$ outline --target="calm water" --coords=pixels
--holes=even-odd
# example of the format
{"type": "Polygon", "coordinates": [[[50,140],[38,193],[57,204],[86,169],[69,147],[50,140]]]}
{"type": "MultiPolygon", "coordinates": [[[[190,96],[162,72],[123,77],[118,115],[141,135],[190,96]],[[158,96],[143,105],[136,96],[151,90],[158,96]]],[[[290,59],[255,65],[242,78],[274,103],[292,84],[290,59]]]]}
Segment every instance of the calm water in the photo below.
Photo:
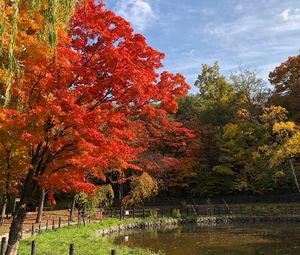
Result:
{"type": "Polygon", "coordinates": [[[268,224],[251,225],[242,224],[244,225],[222,225],[206,227],[194,226],[185,226],[173,228],[166,228],[155,230],[133,231],[114,237],[117,244],[123,243],[131,247],[138,247],[147,248],[156,252],[161,251],[168,255],[234,255],[300,255],[300,224],[277,224],[272,225],[268,224]]]}

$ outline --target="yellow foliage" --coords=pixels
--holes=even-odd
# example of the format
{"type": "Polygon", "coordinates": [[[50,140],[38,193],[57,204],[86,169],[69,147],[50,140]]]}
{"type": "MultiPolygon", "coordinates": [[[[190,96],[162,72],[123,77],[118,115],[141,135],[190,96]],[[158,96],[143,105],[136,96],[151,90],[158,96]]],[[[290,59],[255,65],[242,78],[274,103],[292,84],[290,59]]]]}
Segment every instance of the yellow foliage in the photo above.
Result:
{"type": "Polygon", "coordinates": [[[282,122],[274,123],[272,130],[273,130],[273,133],[276,133],[281,134],[279,133],[293,132],[295,130],[296,126],[297,125],[293,122],[290,121],[286,122],[282,122]]]}
{"type": "Polygon", "coordinates": [[[250,118],[250,114],[248,110],[246,109],[240,109],[237,113],[237,118],[240,120],[248,120],[250,118]]]}
{"type": "Polygon", "coordinates": [[[229,123],[225,126],[224,133],[224,137],[228,138],[230,138],[228,139],[233,138],[238,134],[239,130],[239,126],[237,124],[229,123]]]}
{"type": "Polygon", "coordinates": [[[272,126],[274,123],[278,122],[282,122],[288,119],[287,118],[288,111],[284,108],[280,106],[276,106],[272,105],[273,106],[264,109],[264,113],[260,116],[260,118],[263,122],[272,126]]]}
{"type": "Polygon", "coordinates": [[[123,201],[125,205],[133,205],[138,204],[143,202],[144,200],[156,195],[158,191],[158,184],[156,180],[146,172],[143,172],[140,177],[135,177],[132,182],[131,185],[131,191],[129,195],[125,197],[123,201]]]}
{"type": "Polygon", "coordinates": [[[296,123],[287,120],[287,111],[285,108],[278,106],[272,106],[265,109],[264,113],[260,118],[264,123],[265,127],[267,127],[270,133],[273,138],[273,143],[262,146],[258,149],[258,154],[262,154],[270,158],[269,163],[271,167],[278,165],[283,162],[289,159],[299,156],[300,152],[300,127],[296,123]]]}
{"type": "Polygon", "coordinates": [[[7,107],[11,100],[13,89],[14,81],[18,75],[24,59],[28,57],[33,56],[39,51],[41,47],[44,47],[43,52],[49,53],[41,43],[49,46],[52,50],[56,44],[58,31],[65,28],[75,9],[75,5],[81,1],[69,0],[60,1],[46,0],[37,0],[33,1],[25,0],[24,1],[16,0],[14,1],[0,1],[0,74],[5,75],[0,81],[0,94],[5,95],[5,101],[4,106],[7,107]]]}
{"type": "Polygon", "coordinates": [[[270,160],[270,165],[273,166],[278,164],[288,159],[294,158],[295,157],[299,157],[300,153],[300,128],[293,122],[282,122],[278,123],[275,123],[273,127],[273,131],[276,136],[277,143],[272,144],[272,154],[270,160]]]}

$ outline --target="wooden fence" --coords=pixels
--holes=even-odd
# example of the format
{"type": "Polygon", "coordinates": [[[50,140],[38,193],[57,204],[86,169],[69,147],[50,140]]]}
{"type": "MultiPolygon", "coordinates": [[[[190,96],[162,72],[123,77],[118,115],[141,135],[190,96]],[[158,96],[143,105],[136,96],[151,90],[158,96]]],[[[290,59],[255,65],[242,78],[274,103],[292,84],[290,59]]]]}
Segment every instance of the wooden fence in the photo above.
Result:
{"type": "MultiPolygon", "coordinates": [[[[97,215],[99,218],[89,216],[83,221],[82,222],[78,216],[77,221],[72,221],[71,222],[70,217],[63,217],[53,218],[50,222],[49,220],[43,221],[39,223],[31,223],[31,229],[28,229],[22,232],[22,237],[29,236],[34,236],[35,234],[39,234],[44,231],[47,231],[56,229],[67,226],[74,225],[78,225],[85,224],[83,225],[93,222],[98,222],[102,220],[102,214],[100,218],[98,214],[97,215]]],[[[7,236],[3,236],[1,240],[0,255],[4,255],[7,244],[7,236]]],[[[35,255],[36,253],[36,242],[35,239],[32,243],[31,250],[31,254],[35,255]]],[[[74,244],[73,244],[71,245],[70,246],[70,254],[74,254],[74,244]]]]}
{"type": "MultiPolygon", "coordinates": [[[[134,217],[143,218],[151,216],[155,213],[158,217],[162,217],[177,216],[173,214],[178,214],[181,216],[201,216],[224,215],[230,215],[253,216],[267,216],[300,215],[300,204],[286,205],[283,204],[274,206],[268,205],[258,205],[260,206],[250,205],[247,206],[243,205],[237,205],[218,204],[214,205],[191,205],[187,206],[167,207],[138,208],[125,208],[123,214],[123,218],[130,217],[134,217]],[[175,208],[177,211],[173,212],[175,208]]],[[[103,215],[106,217],[120,217],[120,209],[115,207],[104,209],[103,215]]]]}

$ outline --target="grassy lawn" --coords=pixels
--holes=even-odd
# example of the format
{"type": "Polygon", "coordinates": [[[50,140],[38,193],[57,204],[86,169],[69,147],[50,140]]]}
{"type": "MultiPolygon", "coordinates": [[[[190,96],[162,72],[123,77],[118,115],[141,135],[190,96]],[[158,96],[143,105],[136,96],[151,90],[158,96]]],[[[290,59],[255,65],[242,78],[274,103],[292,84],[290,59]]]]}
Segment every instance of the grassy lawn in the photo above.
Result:
{"type": "MultiPolygon", "coordinates": [[[[99,223],[92,223],[85,226],[72,226],[54,230],[55,231],[44,232],[39,235],[21,241],[18,254],[22,255],[26,255],[30,254],[31,248],[31,241],[36,239],[36,249],[37,255],[60,255],[69,254],[69,247],[70,243],[75,243],[75,255],[110,255],[112,249],[116,249],[118,255],[154,255],[154,253],[149,251],[138,249],[132,249],[122,245],[122,246],[114,244],[112,240],[106,237],[96,237],[96,230],[115,225],[121,223],[118,219],[107,219],[99,223]]],[[[125,219],[122,223],[130,223],[142,221],[152,221],[149,217],[148,219],[125,219]]]]}

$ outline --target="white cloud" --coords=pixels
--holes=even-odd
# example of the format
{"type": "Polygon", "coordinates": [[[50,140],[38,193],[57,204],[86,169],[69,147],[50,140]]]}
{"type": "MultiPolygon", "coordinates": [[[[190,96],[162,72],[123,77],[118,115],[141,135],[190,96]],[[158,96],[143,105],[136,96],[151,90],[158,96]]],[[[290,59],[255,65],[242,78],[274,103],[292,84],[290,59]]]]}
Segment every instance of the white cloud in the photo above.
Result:
{"type": "Polygon", "coordinates": [[[280,14],[279,16],[284,20],[288,20],[289,18],[289,14],[291,10],[290,8],[289,8],[285,10],[281,13],[280,14]]]}
{"type": "Polygon", "coordinates": [[[250,39],[257,36],[260,31],[264,30],[265,22],[261,19],[254,15],[244,15],[229,22],[210,22],[206,24],[204,28],[204,32],[217,37],[221,39],[223,44],[228,44],[232,46],[232,42],[238,41],[242,41],[246,39],[250,39]]]}
{"type": "Polygon", "coordinates": [[[279,16],[285,21],[293,21],[300,20],[300,9],[298,8],[294,9],[294,10],[290,8],[285,9],[283,12],[281,12],[279,16]]]}
{"type": "Polygon", "coordinates": [[[224,61],[226,66],[232,63],[246,63],[249,67],[254,66],[261,71],[261,77],[267,80],[269,71],[273,70],[275,66],[286,59],[288,55],[296,54],[300,46],[300,37],[296,35],[300,30],[300,8],[290,3],[286,7],[274,5],[274,7],[270,6],[249,6],[236,15],[232,15],[230,20],[223,19],[217,20],[213,20],[206,24],[204,28],[204,33],[206,33],[208,42],[214,42],[217,47],[225,52],[225,55],[218,58],[224,61]]]}
{"type": "MultiPolygon", "coordinates": [[[[286,37],[286,34],[290,32],[299,31],[300,29],[300,8],[293,9],[290,8],[286,9],[278,15],[274,15],[270,12],[264,15],[262,12],[256,11],[255,13],[251,12],[246,12],[241,15],[237,16],[234,20],[227,22],[219,21],[215,21],[208,23],[205,27],[204,32],[209,34],[215,36],[220,39],[223,44],[230,45],[232,48],[232,43],[252,44],[254,40],[255,41],[268,42],[273,39],[280,43],[279,38],[286,37]]],[[[299,42],[299,36],[298,39],[299,42]]]]}
{"type": "Polygon", "coordinates": [[[152,36],[150,41],[155,41],[156,46],[168,54],[164,61],[165,69],[175,72],[182,72],[186,77],[188,82],[192,85],[201,69],[201,63],[212,64],[215,60],[219,60],[223,72],[227,74],[236,71],[240,65],[250,69],[254,68],[261,71],[261,77],[267,80],[269,71],[286,59],[288,56],[298,54],[300,45],[300,9],[299,0],[270,0],[266,1],[256,0],[237,0],[201,1],[191,0],[187,1],[177,0],[105,0],[112,3],[111,5],[115,12],[129,20],[135,29],[142,32],[148,28],[156,25],[160,32],[152,34],[152,30],[146,31],[147,36],[152,36]]]}
{"type": "Polygon", "coordinates": [[[151,5],[149,0],[119,0],[116,4],[116,12],[130,22],[137,30],[142,31],[149,27],[152,23],[158,19],[157,13],[156,13],[151,5]]]}

